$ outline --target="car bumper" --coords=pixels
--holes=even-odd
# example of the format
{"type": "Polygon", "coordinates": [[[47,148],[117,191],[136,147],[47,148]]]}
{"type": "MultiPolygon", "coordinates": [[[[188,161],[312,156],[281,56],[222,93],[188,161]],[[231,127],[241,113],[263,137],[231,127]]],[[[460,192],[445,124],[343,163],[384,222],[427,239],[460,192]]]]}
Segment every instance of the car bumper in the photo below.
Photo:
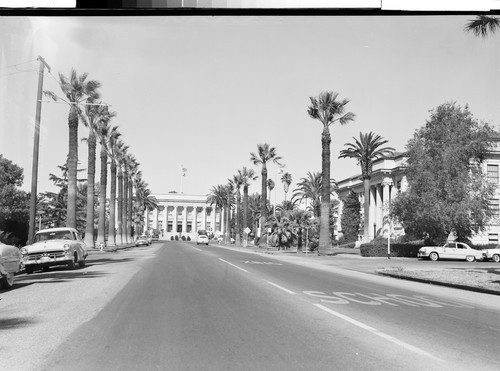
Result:
{"type": "Polygon", "coordinates": [[[72,255],[66,256],[61,256],[57,257],[53,256],[32,257],[25,258],[25,259],[21,260],[25,267],[30,266],[30,267],[45,266],[62,265],[66,265],[73,261],[72,255]]]}

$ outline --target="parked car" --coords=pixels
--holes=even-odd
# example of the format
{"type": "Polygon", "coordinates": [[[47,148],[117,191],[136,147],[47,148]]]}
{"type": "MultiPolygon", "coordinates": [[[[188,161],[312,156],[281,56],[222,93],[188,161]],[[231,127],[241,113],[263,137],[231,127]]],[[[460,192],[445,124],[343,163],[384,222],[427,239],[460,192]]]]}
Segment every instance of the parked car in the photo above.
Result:
{"type": "Polygon", "coordinates": [[[157,234],[153,234],[151,238],[152,241],[159,241],[159,235],[157,234]]]}
{"type": "Polygon", "coordinates": [[[419,249],[418,254],[418,258],[428,258],[433,261],[436,261],[440,259],[446,259],[465,260],[470,262],[478,260],[483,260],[485,256],[484,252],[470,248],[467,244],[459,242],[449,242],[442,246],[425,246],[419,249]]]}
{"type": "Polygon", "coordinates": [[[15,273],[19,272],[20,268],[21,260],[21,255],[19,249],[15,246],[4,244],[0,241],[0,287],[4,289],[9,289],[13,287],[14,277],[15,273]]]}
{"type": "Polygon", "coordinates": [[[144,234],[139,237],[144,238],[145,238],[148,243],[149,246],[152,242],[152,237],[146,234],[144,234]]]}
{"type": "Polygon", "coordinates": [[[197,245],[201,243],[202,244],[208,245],[209,244],[209,240],[207,235],[198,235],[197,240],[197,245]]]}
{"type": "Polygon", "coordinates": [[[492,260],[495,262],[500,262],[500,248],[497,248],[493,249],[486,249],[482,251],[485,253],[485,260],[492,260]]]}
{"type": "Polygon", "coordinates": [[[76,229],[67,227],[53,228],[41,230],[34,235],[34,243],[21,248],[22,260],[27,274],[31,274],[36,269],[42,268],[46,272],[50,266],[67,265],[68,269],[74,269],[77,263],[81,268],[85,267],[87,254],[88,256],[87,247],[76,229]]]}
{"type": "Polygon", "coordinates": [[[144,246],[142,245],[149,246],[150,244],[149,240],[148,242],[148,237],[144,235],[138,236],[135,242],[135,246],[144,246]]]}

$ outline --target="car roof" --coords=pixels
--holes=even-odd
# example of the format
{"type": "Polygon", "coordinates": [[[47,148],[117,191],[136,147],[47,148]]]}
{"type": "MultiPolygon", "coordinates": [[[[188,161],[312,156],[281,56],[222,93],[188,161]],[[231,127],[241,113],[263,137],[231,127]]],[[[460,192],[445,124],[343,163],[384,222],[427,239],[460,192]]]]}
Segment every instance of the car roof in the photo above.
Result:
{"type": "Polygon", "coordinates": [[[56,232],[61,231],[69,231],[78,232],[77,230],[71,227],[56,227],[58,228],[54,228],[44,229],[37,232],[38,233],[56,232]]]}

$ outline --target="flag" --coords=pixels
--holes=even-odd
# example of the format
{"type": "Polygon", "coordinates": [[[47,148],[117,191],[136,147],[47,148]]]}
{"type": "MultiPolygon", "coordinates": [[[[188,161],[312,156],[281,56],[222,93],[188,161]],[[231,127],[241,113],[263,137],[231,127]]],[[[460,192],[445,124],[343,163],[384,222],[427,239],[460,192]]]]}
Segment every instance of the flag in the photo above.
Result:
{"type": "Polygon", "coordinates": [[[182,168],[182,176],[185,177],[186,175],[187,169],[183,167],[182,168]]]}

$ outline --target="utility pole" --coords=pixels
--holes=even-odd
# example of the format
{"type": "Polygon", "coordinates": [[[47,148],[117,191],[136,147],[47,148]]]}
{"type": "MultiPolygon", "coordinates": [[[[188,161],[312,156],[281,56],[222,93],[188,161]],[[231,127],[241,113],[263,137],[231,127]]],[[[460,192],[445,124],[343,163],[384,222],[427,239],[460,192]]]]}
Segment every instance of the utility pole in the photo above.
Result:
{"type": "Polygon", "coordinates": [[[34,136],[32,171],[31,193],[30,202],[29,229],[28,240],[28,244],[32,244],[35,232],[36,206],[37,191],[38,169],[39,144],[40,128],[41,106],[44,70],[46,66],[50,73],[50,67],[40,55],[37,59],[40,62],[39,69],[38,90],[36,108],[36,118],[34,136]]]}

